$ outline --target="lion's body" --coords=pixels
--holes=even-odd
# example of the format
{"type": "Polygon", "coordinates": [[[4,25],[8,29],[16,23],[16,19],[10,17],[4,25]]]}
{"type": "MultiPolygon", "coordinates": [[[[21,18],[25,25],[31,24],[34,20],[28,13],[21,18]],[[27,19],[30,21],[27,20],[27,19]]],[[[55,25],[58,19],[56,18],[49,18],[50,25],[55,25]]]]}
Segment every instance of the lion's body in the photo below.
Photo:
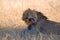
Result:
{"type": "Polygon", "coordinates": [[[40,12],[33,10],[30,9],[26,10],[23,14],[23,20],[27,23],[29,31],[30,30],[33,28],[35,28],[35,31],[38,31],[44,33],[49,33],[60,34],[59,30],[60,32],[60,23],[58,23],[53,21],[47,20],[49,19],[40,12]],[[33,19],[35,20],[31,21],[33,19]],[[33,22],[34,22],[34,23],[33,24],[33,22]],[[32,18],[32,19],[31,19],[31,18],[32,18]],[[29,20],[29,19],[30,19],[30,20],[29,20]]]}

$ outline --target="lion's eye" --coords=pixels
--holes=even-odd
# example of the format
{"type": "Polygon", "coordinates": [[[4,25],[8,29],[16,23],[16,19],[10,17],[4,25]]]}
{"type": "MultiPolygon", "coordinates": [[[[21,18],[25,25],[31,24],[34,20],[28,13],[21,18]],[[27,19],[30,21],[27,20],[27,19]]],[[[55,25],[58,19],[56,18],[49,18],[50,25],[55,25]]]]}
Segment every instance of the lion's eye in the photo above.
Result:
{"type": "Polygon", "coordinates": [[[28,17],[24,18],[27,19],[28,19],[28,17]]]}

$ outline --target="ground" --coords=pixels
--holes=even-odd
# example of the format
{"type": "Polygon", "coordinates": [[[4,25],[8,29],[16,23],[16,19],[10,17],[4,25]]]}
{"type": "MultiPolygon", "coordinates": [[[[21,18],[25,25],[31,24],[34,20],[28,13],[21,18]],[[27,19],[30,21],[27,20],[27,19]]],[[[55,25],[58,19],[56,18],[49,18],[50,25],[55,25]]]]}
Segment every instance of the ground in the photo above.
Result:
{"type": "Polygon", "coordinates": [[[53,33],[49,34],[37,33],[32,32],[34,31],[29,30],[25,29],[27,30],[14,29],[10,30],[4,29],[0,29],[0,40],[60,40],[60,36],[59,35],[51,34],[53,33]],[[31,31],[31,32],[30,33],[30,31],[31,31]]]}

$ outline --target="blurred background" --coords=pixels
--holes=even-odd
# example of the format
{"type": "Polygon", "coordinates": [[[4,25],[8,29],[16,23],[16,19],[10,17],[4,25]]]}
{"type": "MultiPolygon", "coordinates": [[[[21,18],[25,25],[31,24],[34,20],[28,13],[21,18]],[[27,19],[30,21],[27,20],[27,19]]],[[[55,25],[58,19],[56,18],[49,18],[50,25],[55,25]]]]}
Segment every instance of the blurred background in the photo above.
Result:
{"type": "Polygon", "coordinates": [[[29,8],[31,8],[33,10],[39,11],[43,13],[44,15],[48,17],[48,19],[53,21],[60,22],[60,0],[0,0],[0,28],[7,28],[5,27],[12,28],[22,28],[20,29],[24,28],[28,27],[27,26],[23,20],[22,19],[22,15],[25,10],[29,8]]]}

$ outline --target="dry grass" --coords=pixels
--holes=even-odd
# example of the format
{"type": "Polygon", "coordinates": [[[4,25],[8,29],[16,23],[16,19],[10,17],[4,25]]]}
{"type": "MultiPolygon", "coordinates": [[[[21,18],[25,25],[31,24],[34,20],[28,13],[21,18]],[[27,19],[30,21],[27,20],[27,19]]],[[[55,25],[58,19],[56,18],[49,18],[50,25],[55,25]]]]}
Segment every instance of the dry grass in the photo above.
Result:
{"type": "Polygon", "coordinates": [[[59,3],[60,5],[60,0],[56,1],[58,0],[0,0],[0,27],[9,27],[16,26],[14,27],[23,26],[25,27],[26,24],[22,21],[22,15],[24,11],[28,8],[35,9],[35,10],[43,12],[49,19],[55,21],[59,22],[60,20],[60,7],[59,3]],[[28,3],[27,4],[27,2],[28,2],[28,3]],[[58,18],[57,19],[57,17],[58,17],[58,18]]]}
{"type": "Polygon", "coordinates": [[[60,40],[60,35],[56,35],[51,33],[52,34],[45,34],[38,32],[40,33],[34,33],[32,30],[30,33],[30,30],[24,30],[16,29],[10,30],[4,29],[0,29],[0,40],[60,40]]]}
{"type": "Polygon", "coordinates": [[[25,32],[20,32],[20,30],[14,30],[16,29],[13,30],[11,29],[10,28],[19,28],[23,29],[21,28],[26,28],[26,24],[22,21],[22,17],[23,11],[27,9],[28,8],[35,9],[35,10],[43,12],[49,19],[55,21],[59,22],[60,20],[60,0],[0,0],[0,28],[4,28],[8,27],[7,30],[9,28],[11,30],[8,30],[10,31],[3,29],[1,29],[0,32],[0,40],[46,40],[44,39],[49,40],[59,40],[60,38],[60,36],[58,35],[54,35],[50,34],[52,35],[42,34],[44,33],[34,34],[35,35],[28,33],[30,32],[23,33],[25,32]],[[19,26],[24,26],[22,27],[19,26]],[[28,2],[28,3],[27,4],[27,2],[28,2]],[[25,36],[26,35],[28,36],[25,36]]]}

